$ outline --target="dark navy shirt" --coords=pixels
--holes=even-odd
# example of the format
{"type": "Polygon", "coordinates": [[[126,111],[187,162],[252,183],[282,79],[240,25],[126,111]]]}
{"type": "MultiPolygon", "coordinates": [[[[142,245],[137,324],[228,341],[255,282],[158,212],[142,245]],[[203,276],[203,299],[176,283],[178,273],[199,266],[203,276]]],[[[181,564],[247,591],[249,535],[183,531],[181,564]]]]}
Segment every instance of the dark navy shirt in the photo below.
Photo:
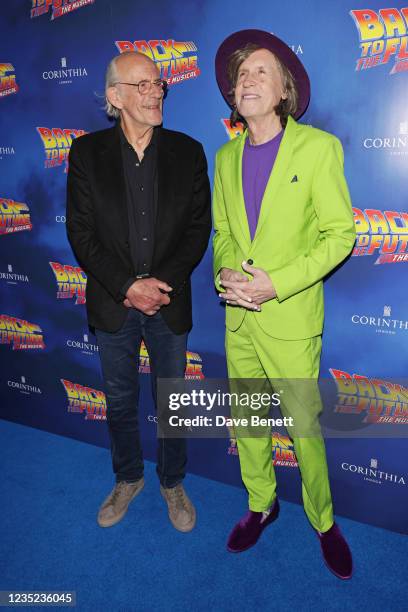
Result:
{"type": "MultiPolygon", "coordinates": [[[[144,151],[144,158],[140,161],[137,154],[126,138],[122,129],[119,124],[121,147],[126,189],[129,229],[129,244],[135,276],[144,275],[148,276],[151,268],[153,254],[154,236],[154,228],[156,212],[156,204],[157,198],[155,192],[157,188],[156,172],[157,168],[157,130],[154,129],[151,141],[144,151]]],[[[122,290],[124,294],[136,278],[132,278],[122,290]]]]}

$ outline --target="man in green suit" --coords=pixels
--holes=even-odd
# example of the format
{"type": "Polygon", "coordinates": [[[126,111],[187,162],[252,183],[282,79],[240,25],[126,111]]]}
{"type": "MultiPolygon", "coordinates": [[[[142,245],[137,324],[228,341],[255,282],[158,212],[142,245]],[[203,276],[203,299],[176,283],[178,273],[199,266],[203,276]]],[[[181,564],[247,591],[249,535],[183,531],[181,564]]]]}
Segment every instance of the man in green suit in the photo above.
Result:
{"type": "MultiPolygon", "coordinates": [[[[214,186],[214,270],[216,286],[226,304],[226,349],[229,378],[252,379],[262,378],[286,380],[297,403],[286,400],[284,410],[302,423],[316,420],[319,407],[312,392],[303,394],[300,402],[295,379],[316,383],[319,372],[324,311],[323,298],[323,278],[348,256],[354,244],[355,232],[350,199],[343,169],[343,151],[340,141],[331,134],[296,122],[308,106],[310,91],[308,75],[298,58],[284,42],[269,33],[258,30],[244,30],[231,35],[221,44],[216,57],[216,76],[222,94],[232,109],[231,123],[241,121],[246,129],[242,135],[224,145],[217,153],[214,186]]],[[[302,493],[305,511],[319,538],[324,559],[330,570],[341,579],[351,578],[352,560],[349,548],[334,519],[324,443],[320,434],[296,433],[296,426],[293,441],[302,479],[302,493]]],[[[237,435],[242,478],[249,494],[249,511],[236,525],[230,535],[227,547],[232,552],[240,552],[255,544],[264,529],[276,519],[279,511],[270,437],[250,437],[237,435]]]]}

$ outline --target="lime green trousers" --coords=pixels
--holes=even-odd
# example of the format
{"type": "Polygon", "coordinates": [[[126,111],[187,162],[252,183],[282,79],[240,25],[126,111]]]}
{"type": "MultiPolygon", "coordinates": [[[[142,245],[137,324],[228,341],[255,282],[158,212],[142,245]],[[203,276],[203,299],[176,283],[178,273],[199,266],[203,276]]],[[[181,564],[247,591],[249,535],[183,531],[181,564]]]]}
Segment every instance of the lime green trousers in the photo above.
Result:
{"type": "MultiPolygon", "coordinates": [[[[262,330],[256,319],[257,312],[248,311],[239,329],[234,332],[226,330],[226,350],[229,379],[269,379],[273,389],[281,392],[282,402],[280,408],[282,416],[292,416],[295,426],[287,430],[293,442],[302,480],[302,496],[305,511],[313,527],[323,533],[333,525],[333,511],[324,441],[322,437],[317,417],[321,410],[321,405],[317,382],[319,373],[321,349],[321,336],[298,340],[284,340],[271,337],[262,330]]],[[[273,464],[271,435],[251,437],[236,429],[236,433],[242,479],[248,491],[250,510],[259,512],[267,510],[272,504],[276,496],[276,479],[273,464]]]]}

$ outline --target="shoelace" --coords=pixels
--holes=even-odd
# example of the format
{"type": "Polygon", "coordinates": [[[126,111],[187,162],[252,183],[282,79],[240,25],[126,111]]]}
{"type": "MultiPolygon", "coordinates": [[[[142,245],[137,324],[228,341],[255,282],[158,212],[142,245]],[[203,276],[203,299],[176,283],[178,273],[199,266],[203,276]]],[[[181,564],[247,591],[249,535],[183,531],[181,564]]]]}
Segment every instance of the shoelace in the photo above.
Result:
{"type": "Polygon", "coordinates": [[[123,496],[126,491],[126,485],[129,483],[123,482],[119,482],[115,488],[111,499],[111,503],[114,503],[119,497],[123,496]]]}
{"type": "Polygon", "coordinates": [[[177,486],[171,489],[170,488],[171,493],[169,493],[169,500],[171,504],[175,507],[176,507],[180,504],[183,510],[187,510],[187,501],[185,497],[183,489],[177,486]]]}

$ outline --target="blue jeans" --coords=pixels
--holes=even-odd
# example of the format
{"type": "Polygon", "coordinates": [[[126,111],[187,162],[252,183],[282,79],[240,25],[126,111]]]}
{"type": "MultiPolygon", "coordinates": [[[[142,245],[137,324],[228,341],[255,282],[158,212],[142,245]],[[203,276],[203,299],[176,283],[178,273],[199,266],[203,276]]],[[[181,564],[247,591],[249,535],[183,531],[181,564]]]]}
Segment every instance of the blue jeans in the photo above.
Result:
{"type": "MultiPolygon", "coordinates": [[[[179,335],[173,333],[162,318],[160,311],[152,316],[148,316],[135,309],[130,309],[127,318],[120,331],[109,333],[96,329],[107,403],[107,420],[110,436],[113,468],[117,482],[124,481],[133,482],[143,477],[143,459],[138,420],[139,378],[139,355],[141,340],[144,340],[150,359],[153,395],[156,402],[156,385],[158,377],[169,378],[184,378],[186,363],[187,333],[179,335]]],[[[158,439],[158,452],[157,471],[162,487],[172,488],[182,481],[185,475],[186,456],[186,439],[158,439]]]]}

